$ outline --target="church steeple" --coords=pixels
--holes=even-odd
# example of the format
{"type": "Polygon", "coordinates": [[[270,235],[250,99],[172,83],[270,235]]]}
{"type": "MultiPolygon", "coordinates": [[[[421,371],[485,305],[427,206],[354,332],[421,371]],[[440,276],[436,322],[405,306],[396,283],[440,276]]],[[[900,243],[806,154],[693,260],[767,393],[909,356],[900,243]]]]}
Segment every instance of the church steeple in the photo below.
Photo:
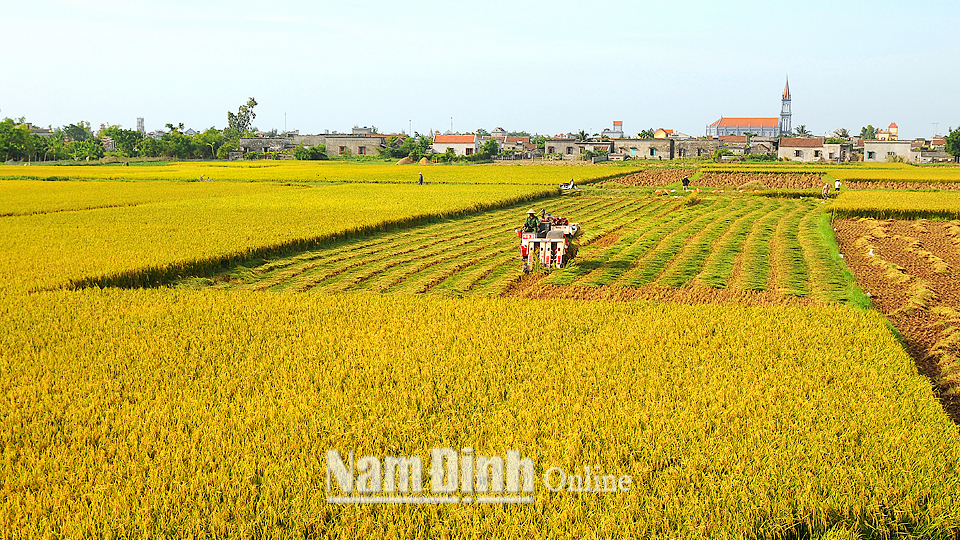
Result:
{"type": "Polygon", "coordinates": [[[792,132],[792,125],[791,98],[789,86],[789,79],[787,78],[782,98],[782,105],[779,124],[781,136],[786,135],[790,135],[792,132]]]}

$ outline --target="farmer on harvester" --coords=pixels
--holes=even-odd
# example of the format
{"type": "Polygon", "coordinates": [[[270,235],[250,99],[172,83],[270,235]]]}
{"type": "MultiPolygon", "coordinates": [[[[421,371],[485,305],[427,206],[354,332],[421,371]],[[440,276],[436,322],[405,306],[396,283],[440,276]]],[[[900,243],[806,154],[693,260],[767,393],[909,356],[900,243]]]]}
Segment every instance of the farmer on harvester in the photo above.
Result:
{"type": "Polygon", "coordinates": [[[536,212],[532,209],[527,212],[527,216],[523,228],[523,232],[537,232],[539,227],[540,221],[536,216],[536,212]]]}

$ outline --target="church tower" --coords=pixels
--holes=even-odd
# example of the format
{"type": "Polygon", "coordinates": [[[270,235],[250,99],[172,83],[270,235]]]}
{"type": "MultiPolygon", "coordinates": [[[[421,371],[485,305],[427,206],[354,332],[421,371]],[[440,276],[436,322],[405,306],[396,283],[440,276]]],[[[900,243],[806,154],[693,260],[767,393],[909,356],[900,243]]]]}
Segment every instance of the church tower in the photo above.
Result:
{"type": "Polygon", "coordinates": [[[783,93],[782,100],[782,107],[780,115],[779,127],[781,136],[786,135],[790,135],[792,131],[791,119],[792,115],[791,108],[791,100],[788,77],[786,83],[783,93]]]}

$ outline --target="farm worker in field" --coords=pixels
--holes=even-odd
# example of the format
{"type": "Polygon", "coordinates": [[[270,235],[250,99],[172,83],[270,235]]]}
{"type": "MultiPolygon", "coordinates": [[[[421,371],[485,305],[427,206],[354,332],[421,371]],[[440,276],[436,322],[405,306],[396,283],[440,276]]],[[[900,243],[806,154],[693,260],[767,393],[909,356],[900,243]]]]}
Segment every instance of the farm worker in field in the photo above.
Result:
{"type": "Polygon", "coordinates": [[[682,183],[684,191],[687,191],[689,187],[690,182],[688,177],[685,176],[682,181],[682,183]]]}
{"type": "Polygon", "coordinates": [[[418,185],[423,185],[423,176],[421,171],[419,174],[418,183],[418,185]]]}
{"type": "Polygon", "coordinates": [[[830,188],[829,184],[824,184],[823,188],[822,189],[822,196],[825,200],[829,197],[830,188]]]}
{"type": "Polygon", "coordinates": [[[536,212],[532,209],[527,212],[527,216],[523,228],[523,232],[536,232],[539,227],[539,220],[536,216],[536,212]]]}
{"type": "Polygon", "coordinates": [[[835,191],[839,191],[841,186],[841,182],[838,180],[835,181],[834,189],[835,191]]]}

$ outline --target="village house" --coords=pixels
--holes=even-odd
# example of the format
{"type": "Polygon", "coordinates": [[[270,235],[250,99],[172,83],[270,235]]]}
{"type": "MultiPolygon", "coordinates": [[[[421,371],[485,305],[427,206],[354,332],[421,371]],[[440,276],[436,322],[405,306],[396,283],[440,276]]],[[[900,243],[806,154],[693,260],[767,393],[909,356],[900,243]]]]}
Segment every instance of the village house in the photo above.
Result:
{"type": "Polygon", "coordinates": [[[674,140],[674,156],[677,158],[688,158],[710,156],[719,148],[721,144],[720,140],[712,138],[701,138],[697,139],[690,138],[690,139],[674,140]]]}
{"type": "Polygon", "coordinates": [[[775,144],[772,140],[751,139],[747,150],[747,154],[758,155],[774,155],[778,152],[775,144]]]}
{"type": "Polygon", "coordinates": [[[811,162],[825,161],[824,146],[824,139],[819,137],[814,138],[781,138],[777,155],[779,159],[784,159],[792,161],[811,162]]]}
{"type": "Polygon", "coordinates": [[[459,156],[471,156],[479,151],[479,141],[477,135],[473,134],[467,135],[441,135],[437,134],[434,138],[432,146],[432,153],[439,154],[445,153],[447,148],[453,149],[454,153],[459,156]]]}
{"type": "Polygon", "coordinates": [[[379,150],[383,147],[383,139],[379,137],[358,136],[346,135],[326,135],[323,139],[326,149],[326,154],[331,157],[340,156],[345,154],[354,155],[370,155],[375,156],[379,154],[379,150]]]}
{"type": "Polygon", "coordinates": [[[836,163],[850,161],[852,146],[848,143],[830,143],[817,136],[816,138],[781,138],[777,154],[778,158],[804,162],[832,162],[836,163]]]}
{"type": "Polygon", "coordinates": [[[674,141],[671,139],[619,139],[614,141],[614,147],[613,152],[617,154],[621,154],[630,159],[653,159],[658,160],[669,159],[673,159],[674,155],[674,141]]]}
{"type": "Polygon", "coordinates": [[[544,151],[546,155],[559,154],[564,159],[574,159],[580,152],[575,139],[571,137],[569,138],[556,138],[546,139],[545,144],[544,151]]]}
{"type": "Polygon", "coordinates": [[[894,161],[915,162],[917,158],[913,155],[917,153],[911,150],[911,141],[885,140],[863,140],[863,162],[873,162],[871,163],[894,161]]]}
{"type": "Polygon", "coordinates": [[[281,137],[243,137],[239,139],[239,149],[241,153],[252,152],[259,152],[263,153],[272,152],[281,152],[286,149],[293,147],[289,138],[281,137]]]}
{"type": "Polygon", "coordinates": [[[527,147],[530,143],[530,137],[526,136],[488,136],[486,137],[481,137],[480,144],[492,139],[497,141],[499,150],[501,152],[523,152],[527,150],[527,147]]]}

